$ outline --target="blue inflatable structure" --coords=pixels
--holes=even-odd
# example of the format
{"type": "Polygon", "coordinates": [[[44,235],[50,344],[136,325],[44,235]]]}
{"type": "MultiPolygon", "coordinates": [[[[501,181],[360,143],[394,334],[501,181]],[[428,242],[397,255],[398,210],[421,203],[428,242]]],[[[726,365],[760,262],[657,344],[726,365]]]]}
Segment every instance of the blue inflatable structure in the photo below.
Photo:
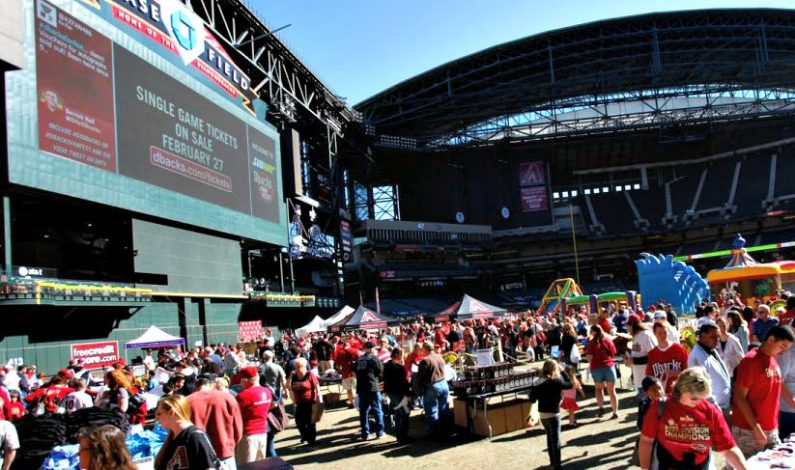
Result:
{"type": "Polygon", "coordinates": [[[640,253],[643,258],[635,261],[638,272],[640,294],[645,305],[650,305],[662,299],[671,304],[677,313],[691,313],[695,311],[695,307],[704,299],[709,299],[710,295],[707,281],[691,266],[679,261],[674,261],[672,255],[660,255],[656,256],[648,253],[640,253]]]}

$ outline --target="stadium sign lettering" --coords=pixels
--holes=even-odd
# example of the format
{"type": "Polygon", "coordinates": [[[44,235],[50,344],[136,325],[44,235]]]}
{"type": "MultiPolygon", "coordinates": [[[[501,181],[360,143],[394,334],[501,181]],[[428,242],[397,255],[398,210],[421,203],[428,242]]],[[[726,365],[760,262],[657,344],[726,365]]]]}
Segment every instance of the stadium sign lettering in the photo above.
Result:
{"type": "Polygon", "coordinates": [[[251,101],[259,97],[251,88],[250,78],[234,63],[221,44],[206,27],[202,19],[180,0],[108,0],[101,2],[94,0],[81,0],[99,10],[103,15],[145,36],[151,41],[173,54],[177,54],[185,66],[190,66],[209,79],[253,115],[255,115],[251,101]]]}
{"type": "Polygon", "coordinates": [[[83,365],[85,369],[91,370],[104,368],[112,365],[120,360],[118,342],[114,341],[76,344],[70,345],[70,356],[72,360],[78,361],[83,365]]]}

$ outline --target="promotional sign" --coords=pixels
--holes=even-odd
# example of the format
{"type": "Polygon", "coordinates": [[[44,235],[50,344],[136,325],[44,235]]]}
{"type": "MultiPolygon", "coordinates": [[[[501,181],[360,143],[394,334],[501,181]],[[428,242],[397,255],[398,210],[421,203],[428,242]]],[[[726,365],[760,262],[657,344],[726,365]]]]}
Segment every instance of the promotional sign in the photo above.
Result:
{"type": "Polygon", "coordinates": [[[116,159],[114,109],[106,104],[113,102],[112,42],[72,17],[61,12],[46,2],[39,2],[36,25],[38,80],[39,146],[43,150],[111,172],[116,171],[116,159]],[[63,78],[74,77],[73,81],[63,78]]]}
{"type": "Polygon", "coordinates": [[[261,320],[257,320],[255,321],[247,321],[239,322],[239,334],[240,342],[247,343],[260,341],[264,337],[261,320]]]}
{"type": "MultiPolygon", "coordinates": [[[[114,67],[121,72],[116,77],[115,95],[118,128],[136,131],[120,132],[118,138],[119,151],[123,156],[118,164],[120,174],[243,212],[251,213],[252,207],[248,178],[249,158],[239,158],[248,154],[247,125],[209,102],[197,93],[183,86],[167,75],[120,46],[114,46],[114,67]]],[[[270,205],[276,208],[276,201],[270,200],[270,205]]],[[[273,216],[275,211],[266,213],[273,216]]]]}
{"type": "Polygon", "coordinates": [[[71,360],[76,360],[82,363],[83,367],[88,370],[99,369],[111,366],[120,361],[118,342],[114,341],[77,344],[70,345],[70,356],[71,360]]]}
{"type": "Polygon", "coordinates": [[[544,161],[535,161],[531,162],[519,163],[519,172],[520,186],[532,186],[545,184],[544,165],[544,161]]]}
{"type": "Polygon", "coordinates": [[[523,212],[530,212],[547,210],[548,206],[547,199],[547,189],[543,186],[538,187],[521,188],[520,193],[522,209],[523,212]]]}
{"type": "Polygon", "coordinates": [[[277,130],[264,121],[264,105],[249,89],[248,77],[241,73],[195,14],[178,0],[144,1],[84,0],[78,5],[65,0],[24,0],[33,22],[26,30],[25,51],[32,58],[31,67],[5,74],[6,113],[17,117],[8,130],[8,179],[12,183],[279,245],[287,245],[277,130]],[[227,98],[241,105],[229,106],[227,98]]]}

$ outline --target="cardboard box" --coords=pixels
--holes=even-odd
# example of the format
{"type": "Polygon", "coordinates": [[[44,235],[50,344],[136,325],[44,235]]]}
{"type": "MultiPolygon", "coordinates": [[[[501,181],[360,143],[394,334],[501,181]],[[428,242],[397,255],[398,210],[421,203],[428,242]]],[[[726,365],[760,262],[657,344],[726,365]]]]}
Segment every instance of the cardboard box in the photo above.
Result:
{"type": "Polygon", "coordinates": [[[523,419],[524,420],[523,425],[523,426],[527,427],[527,420],[529,416],[531,408],[531,402],[528,400],[522,402],[521,406],[523,419]]]}
{"type": "Polygon", "coordinates": [[[511,432],[525,428],[526,417],[529,412],[529,401],[523,400],[515,400],[507,405],[505,409],[506,423],[506,431],[511,432]],[[526,408],[527,413],[524,413],[526,408]]]}
{"type": "Polygon", "coordinates": [[[478,409],[474,419],[474,433],[480,436],[489,437],[489,423],[491,426],[491,437],[507,433],[505,414],[505,407],[498,405],[489,407],[488,416],[489,420],[487,421],[482,409],[478,409]]]}
{"type": "Polygon", "coordinates": [[[455,399],[453,400],[454,422],[455,426],[465,428],[469,428],[468,417],[469,417],[466,402],[463,400],[455,399]]]}

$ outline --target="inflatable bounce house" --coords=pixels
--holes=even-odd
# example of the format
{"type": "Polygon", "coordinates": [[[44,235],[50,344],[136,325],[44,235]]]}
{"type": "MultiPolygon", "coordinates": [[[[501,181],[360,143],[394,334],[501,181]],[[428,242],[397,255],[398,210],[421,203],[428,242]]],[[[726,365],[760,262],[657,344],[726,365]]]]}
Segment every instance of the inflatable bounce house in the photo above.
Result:
{"type": "Polygon", "coordinates": [[[635,261],[638,270],[639,290],[641,297],[648,306],[661,298],[671,304],[677,313],[692,313],[702,300],[710,298],[709,285],[693,267],[680,261],[674,261],[673,255],[660,255],[656,256],[648,253],[641,253],[642,259],[635,261]]]}

